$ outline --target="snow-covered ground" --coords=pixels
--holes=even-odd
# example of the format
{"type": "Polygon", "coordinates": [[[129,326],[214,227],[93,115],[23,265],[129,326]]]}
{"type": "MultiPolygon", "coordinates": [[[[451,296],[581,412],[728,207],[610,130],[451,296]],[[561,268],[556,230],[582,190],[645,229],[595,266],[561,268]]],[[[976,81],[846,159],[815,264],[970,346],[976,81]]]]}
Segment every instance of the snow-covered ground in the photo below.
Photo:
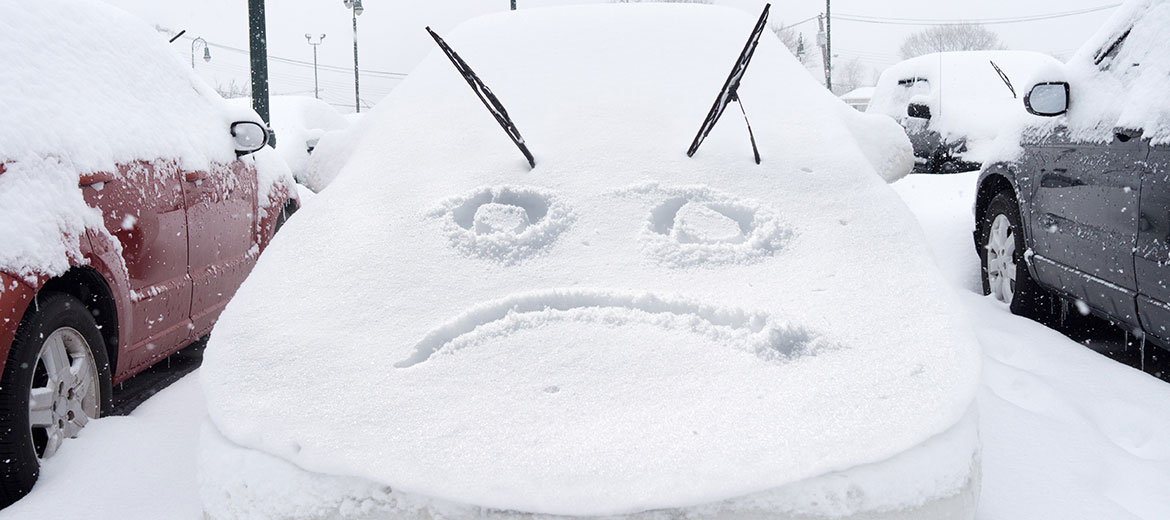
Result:
{"type": "MultiPolygon", "coordinates": [[[[1000,303],[978,295],[977,260],[972,247],[970,210],[976,173],[949,176],[911,176],[894,186],[918,217],[946,277],[959,293],[984,348],[983,383],[979,397],[984,479],[979,519],[1170,519],[1170,384],[1117,362],[1040,325],[1011,315],[1000,303]]],[[[128,417],[105,418],[90,425],[81,438],[65,444],[58,456],[44,464],[40,482],[29,496],[0,514],[0,520],[26,518],[200,519],[195,473],[198,430],[206,414],[195,372],[153,398],[128,417]]]]}

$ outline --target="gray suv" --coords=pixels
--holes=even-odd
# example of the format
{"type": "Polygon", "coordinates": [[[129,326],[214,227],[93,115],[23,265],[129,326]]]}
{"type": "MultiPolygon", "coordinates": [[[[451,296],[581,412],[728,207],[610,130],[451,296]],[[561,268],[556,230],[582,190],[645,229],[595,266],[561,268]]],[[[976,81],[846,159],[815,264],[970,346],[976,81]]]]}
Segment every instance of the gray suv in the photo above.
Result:
{"type": "Polygon", "coordinates": [[[1074,304],[1081,313],[1093,312],[1165,345],[1170,345],[1170,45],[1170,29],[1156,21],[1170,19],[1170,2],[1129,2],[1059,73],[1063,80],[1034,84],[1024,101],[1028,112],[1036,116],[1020,133],[1018,156],[986,166],[979,179],[976,204],[974,239],[981,258],[983,291],[1009,304],[1012,312],[1048,322],[1074,304]]]}

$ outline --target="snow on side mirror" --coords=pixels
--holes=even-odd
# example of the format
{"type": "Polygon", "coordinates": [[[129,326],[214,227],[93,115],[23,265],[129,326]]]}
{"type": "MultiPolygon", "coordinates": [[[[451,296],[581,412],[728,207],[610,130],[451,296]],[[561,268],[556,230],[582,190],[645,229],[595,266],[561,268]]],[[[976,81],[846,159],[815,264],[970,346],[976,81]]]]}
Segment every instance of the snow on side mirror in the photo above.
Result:
{"type": "Polygon", "coordinates": [[[917,103],[912,103],[908,105],[907,114],[909,117],[923,119],[927,120],[931,119],[931,111],[928,105],[917,103]]]}
{"type": "Polygon", "coordinates": [[[1024,98],[1024,103],[1027,110],[1031,114],[1048,117],[1058,116],[1067,113],[1069,106],[1070,85],[1066,82],[1049,82],[1035,85],[1024,98]]]}
{"type": "Polygon", "coordinates": [[[261,124],[250,121],[242,121],[231,124],[231,131],[234,141],[236,151],[238,156],[249,154],[258,151],[267,144],[269,137],[268,131],[261,124]]]}

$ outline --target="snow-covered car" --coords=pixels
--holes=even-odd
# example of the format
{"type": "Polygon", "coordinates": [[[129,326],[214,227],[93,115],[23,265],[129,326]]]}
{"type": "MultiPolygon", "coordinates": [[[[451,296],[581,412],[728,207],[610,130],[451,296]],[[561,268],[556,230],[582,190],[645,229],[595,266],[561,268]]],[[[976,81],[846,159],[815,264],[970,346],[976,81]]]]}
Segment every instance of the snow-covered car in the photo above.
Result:
{"type": "Polygon", "coordinates": [[[903,61],[882,72],[867,109],[868,113],[882,114],[895,118],[906,130],[914,146],[916,171],[931,173],[952,173],[979,169],[981,164],[993,149],[989,150],[1003,125],[1025,111],[1015,86],[1026,84],[1034,75],[1060,65],[1059,61],[1049,55],[1027,51],[966,51],[933,53],[903,61]]]}
{"type": "Polygon", "coordinates": [[[1127,2],[1064,66],[1047,71],[1030,87],[1025,101],[1030,114],[1017,119],[998,145],[1002,155],[981,174],[975,210],[975,245],[981,257],[984,291],[1009,304],[1014,312],[1048,321],[1075,306],[1080,312],[1099,314],[1163,345],[1170,345],[1170,291],[1167,287],[1170,227],[1170,48],[1170,1],[1139,0],[1127,2]]]}
{"type": "Polygon", "coordinates": [[[974,400],[980,367],[977,347],[910,214],[885,181],[910,172],[910,142],[892,119],[856,112],[819,86],[771,33],[745,48],[745,37],[769,31],[740,10],[700,5],[626,4],[525,10],[475,18],[448,35],[453,54],[436,51],[367,116],[370,127],[338,178],[291,221],[223,315],[200,374],[210,417],[201,437],[200,494],[207,518],[517,518],[561,516],[836,518],[973,518],[981,474],[974,400]],[[755,50],[749,69],[734,58],[755,50]]]}
{"type": "MultiPolygon", "coordinates": [[[[311,97],[299,96],[271,96],[270,101],[271,125],[276,138],[275,147],[278,154],[288,166],[297,182],[306,184],[306,173],[312,153],[322,138],[329,133],[344,131],[349,125],[349,121],[326,102],[311,97]]],[[[249,98],[238,98],[230,101],[242,107],[249,107],[251,102],[249,98]]]]}
{"type": "Polygon", "coordinates": [[[53,456],[65,439],[75,436],[92,419],[112,411],[111,388],[207,333],[286,215],[299,203],[286,167],[265,144],[268,132],[251,109],[234,109],[194,75],[156,30],[126,13],[97,1],[48,1],[7,3],[0,18],[0,54],[6,58],[0,89],[0,302],[0,507],[26,495],[37,479],[41,460],[53,456]]]}

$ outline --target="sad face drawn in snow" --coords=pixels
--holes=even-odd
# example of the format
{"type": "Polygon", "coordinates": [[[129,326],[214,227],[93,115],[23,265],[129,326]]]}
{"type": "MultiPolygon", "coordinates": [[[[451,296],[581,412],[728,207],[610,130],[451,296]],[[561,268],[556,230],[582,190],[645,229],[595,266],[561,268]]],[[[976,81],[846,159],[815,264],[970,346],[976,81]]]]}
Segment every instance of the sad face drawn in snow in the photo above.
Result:
{"type": "MultiPolygon", "coordinates": [[[[441,350],[449,352],[484,341],[485,335],[496,341],[509,336],[522,336],[534,329],[558,329],[567,336],[580,332],[575,329],[641,329],[638,334],[661,332],[700,336],[707,342],[754,352],[763,359],[774,360],[809,351],[817,339],[803,330],[776,323],[763,313],[739,315],[731,320],[719,316],[721,310],[682,301],[670,301],[651,294],[628,296],[603,291],[561,290],[506,298],[439,328],[418,344],[411,358],[395,366],[413,367],[441,350]]],[[[748,265],[765,259],[780,249],[791,233],[772,209],[756,201],[742,200],[702,185],[678,187],[649,183],[605,193],[617,202],[653,204],[638,238],[647,260],[667,268],[717,268],[724,265],[748,265]]],[[[504,185],[482,187],[444,202],[428,216],[440,219],[453,248],[466,256],[517,267],[530,257],[538,256],[554,248],[558,236],[575,223],[575,212],[552,191],[536,187],[504,185]]],[[[501,102],[463,60],[437,33],[427,30],[534,169],[534,157],[501,102]]],[[[738,90],[768,17],[766,9],[687,153],[693,156],[731,101],[738,102],[738,90]]],[[[749,125],[752,149],[757,165],[761,160],[749,125]]]]}
{"type": "MultiPolygon", "coordinates": [[[[727,499],[891,456],[955,426],[972,400],[978,356],[938,287],[942,283],[909,215],[874,168],[907,172],[913,163],[908,141],[898,124],[852,111],[818,85],[774,37],[762,38],[748,70],[739,59],[751,21],[732,9],[654,5],[606,5],[509,13],[468,22],[450,40],[466,61],[433,54],[361,123],[353,154],[336,180],[289,220],[217,326],[202,373],[212,421],[231,442],[292,461],[302,471],[355,475],[409,492],[482,507],[572,515],[608,514],[675,505],[727,499]],[[471,78],[469,62],[499,96],[471,78]]],[[[959,456],[954,464],[930,464],[933,481],[964,482],[972,460],[959,456]]]]}

